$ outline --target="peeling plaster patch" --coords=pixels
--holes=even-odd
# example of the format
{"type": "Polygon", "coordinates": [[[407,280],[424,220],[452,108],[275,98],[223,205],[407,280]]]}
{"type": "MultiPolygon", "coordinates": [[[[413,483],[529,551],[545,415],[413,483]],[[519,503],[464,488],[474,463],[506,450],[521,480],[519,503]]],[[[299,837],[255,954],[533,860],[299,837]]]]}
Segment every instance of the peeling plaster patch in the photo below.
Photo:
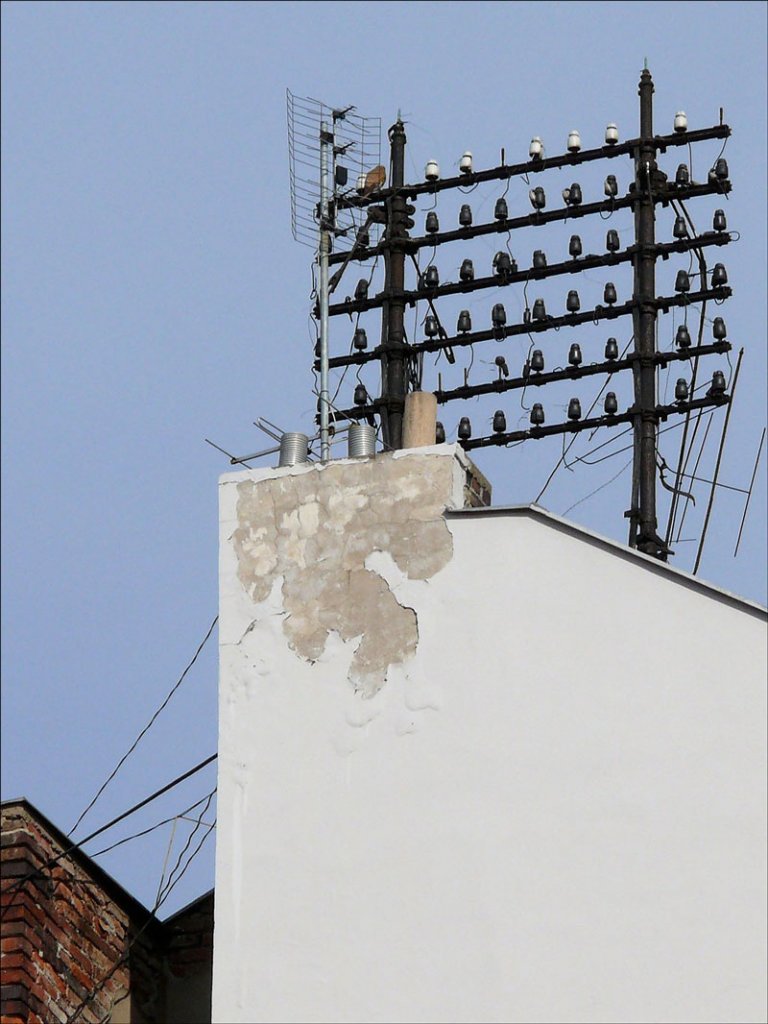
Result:
{"type": "MultiPolygon", "coordinates": [[[[282,630],[290,648],[301,658],[314,663],[323,657],[331,634],[342,642],[357,640],[347,678],[362,696],[372,697],[384,686],[390,666],[401,664],[415,654],[418,642],[417,610],[400,604],[393,592],[398,572],[403,580],[426,580],[442,569],[452,558],[452,538],[442,514],[454,491],[453,457],[397,459],[384,455],[368,461],[332,463],[313,471],[237,483],[237,527],[233,535],[238,579],[253,603],[260,604],[268,599],[277,581],[282,581],[282,630]]],[[[273,603],[259,613],[275,614],[273,603]]]]}
{"type": "Polygon", "coordinates": [[[377,574],[384,579],[390,588],[395,591],[407,581],[407,577],[400,569],[389,552],[377,550],[367,556],[365,563],[365,568],[377,574]]]}

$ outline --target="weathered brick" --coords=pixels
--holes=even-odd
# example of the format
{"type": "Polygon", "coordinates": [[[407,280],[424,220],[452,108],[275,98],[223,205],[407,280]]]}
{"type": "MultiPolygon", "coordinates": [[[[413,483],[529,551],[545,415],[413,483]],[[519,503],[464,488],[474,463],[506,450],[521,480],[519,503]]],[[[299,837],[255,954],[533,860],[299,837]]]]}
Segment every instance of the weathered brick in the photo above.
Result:
{"type": "Polygon", "coordinates": [[[78,1016],[78,1024],[98,1023],[109,1015],[114,999],[127,990],[146,1024],[167,1020],[164,1004],[164,977],[169,970],[185,977],[210,968],[214,902],[210,897],[163,929],[151,920],[142,912],[132,918],[140,908],[99,873],[84,856],[62,856],[65,840],[46,829],[24,803],[3,808],[2,883],[3,922],[1,951],[4,969],[2,1024],[64,1023],[84,1000],[89,1000],[78,1016]]]}
{"type": "Polygon", "coordinates": [[[26,966],[28,959],[27,952],[15,951],[5,953],[0,960],[0,966],[4,974],[15,969],[20,969],[26,966]]]}

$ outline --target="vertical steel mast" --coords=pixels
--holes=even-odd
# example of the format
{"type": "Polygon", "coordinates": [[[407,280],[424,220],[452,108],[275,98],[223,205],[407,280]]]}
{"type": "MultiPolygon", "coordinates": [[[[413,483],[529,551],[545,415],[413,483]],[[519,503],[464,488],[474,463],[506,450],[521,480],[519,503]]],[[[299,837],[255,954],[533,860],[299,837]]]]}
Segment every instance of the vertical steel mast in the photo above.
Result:
{"type": "Polygon", "coordinates": [[[404,184],[404,170],[406,137],[403,123],[399,118],[389,131],[391,151],[391,188],[394,192],[388,202],[387,247],[385,251],[386,282],[385,291],[387,299],[384,311],[385,321],[383,336],[384,357],[382,361],[382,396],[384,400],[383,444],[392,449],[402,448],[402,427],[404,403],[407,388],[404,325],[405,250],[403,242],[408,233],[405,225],[406,201],[401,191],[404,184]]]}
{"type": "Polygon", "coordinates": [[[328,131],[327,124],[323,121],[320,126],[320,174],[319,245],[318,249],[319,269],[320,345],[320,430],[321,462],[327,462],[330,456],[329,415],[330,405],[329,382],[329,346],[328,342],[329,320],[329,281],[328,274],[331,243],[331,231],[328,181],[329,147],[332,155],[334,140],[334,133],[328,131]]]}
{"type": "Polygon", "coordinates": [[[654,86],[650,72],[645,68],[642,72],[639,85],[640,107],[640,135],[635,157],[635,236],[637,252],[634,261],[634,349],[636,356],[633,368],[635,400],[633,486],[629,545],[656,557],[665,557],[666,550],[657,533],[656,498],[656,450],[658,421],[656,387],[656,339],[655,230],[654,189],[663,187],[666,178],[657,170],[656,149],[653,131],[653,98],[654,86]]]}

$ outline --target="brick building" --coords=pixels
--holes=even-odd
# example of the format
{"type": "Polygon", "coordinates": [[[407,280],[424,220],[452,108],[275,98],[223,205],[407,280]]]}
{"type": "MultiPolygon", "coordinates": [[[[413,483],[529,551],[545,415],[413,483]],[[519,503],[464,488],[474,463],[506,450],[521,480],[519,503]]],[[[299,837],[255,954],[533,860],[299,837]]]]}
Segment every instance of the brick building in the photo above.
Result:
{"type": "Polygon", "coordinates": [[[67,837],[31,804],[24,799],[2,802],[2,1000],[0,1015],[3,1024],[47,1024],[55,1022],[110,1022],[114,1024],[193,1024],[210,1021],[213,908],[212,891],[162,923],[86,855],[77,849],[63,855],[71,844],[67,837]]]}

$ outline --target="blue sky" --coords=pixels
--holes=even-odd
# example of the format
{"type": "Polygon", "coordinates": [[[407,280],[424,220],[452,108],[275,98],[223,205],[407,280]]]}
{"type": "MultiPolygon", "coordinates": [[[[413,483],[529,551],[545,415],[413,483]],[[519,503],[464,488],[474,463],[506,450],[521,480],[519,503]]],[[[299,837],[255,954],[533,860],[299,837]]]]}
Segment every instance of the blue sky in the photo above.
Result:
{"type": "MultiPolygon", "coordinates": [[[[610,120],[625,139],[637,134],[637,82],[646,57],[654,77],[656,130],[670,133],[675,111],[685,109],[692,128],[716,124],[721,106],[734,133],[725,151],[735,189],[729,201],[704,199],[690,206],[704,231],[719,204],[740,241],[721,251],[735,295],[722,310],[735,348],[746,352],[720,480],[746,487],[766,417],[766,6],[761,3],[127,3],[7,2],[2,5],[3,289],[3,797],[25,795],[67,830],[179,676],[207,629],[217,607],[217,478],[228,464],[203,438],[241,454],[265,446],[252,421],[262,415],[289,429],[310,430],[314,408],[308,323],[311,251],[291,239],[285,89],[381,118],[384,130],[402,110],[408,138],[406,176],[420,180],[426,159],[437,158],[446,175],[469,147],[479,168],[525,157],[531,135],[541,135],[550,154],[563,151],[568,130],[579,128],[585,147],[599,144],[610,120]]],[[[161,717],[85,821],[82,836],[213,752],[217,743],[215,636],[161,717]]],[[[765,456],[737,560],[732,555],[744,498],[737,492],[718,492],[700,576],[747,597],[766,601],[765,456]]],[[[609,536],[624,540],[628,487],[627,455],[559,472],[541,503],[609,536]]],[[[532,501],[562,451],[557,438],[504,452],[478,453],[477,462],[493,481],[495,504],[532,501]]],[[[151,905],[170,838],[167,826],[102,858],[104,867],[151,905]]],[[[115,832],[114,840],[177,811],[214,788],[212,767],[115,832]]],[[[523,266],[542,245],[554,260],[572,229],[521,232],[510,243],[523,266]]],[[[212,884],[212,843],[166,904],[171,910],[212,884]]],[[[707,494],[700,486],[673,564],[690,569],[707,494]]],[[[567,341],[578,340],[594,360],[607,332],[585,327],[579,337],[548,340],[551,366],[563,361],[567,341]]],[[[474,252],[438,252],[442,280],[450,279],[463,255],[489,263],[497,244],[481,242],[474,252]]],[[[460,415],[469,414],[479,434],[494,408],[452,406],[443,415],[451,440],[460,415]]],[[[500,189],[490,185],[469,196],[476,222],[489,218],[500,189]]],[[[694,149],[694,176],[702,181],[720,146],[710,142],[694,149]]],[[[495,351],[478,351],[469,380],[489,379],[495,351]]],[[[514,180],[507,196],[512,214],[529,210],[524,185],[514,180]]],[[[714,421],[699,474],[710,474],[722,418],[714,421]]],[[[582,169],[577,180],[597,199],[605,170],[582,169]]],[[[584,280],[581,304],[599,301],[604,275],[584,280]]],[[[574,173],[549,172],[550,206],[574,173]]],[[[502,297],[511,320],[521,313],[522,294],[517,286],[502,297]]],[[[541,294],[552,308],[563,302],[566,286],[554,280],[541,294]]],[[[678,264],[659,266],[659,292],[670,293],[678,264]]],[[[332,346],[338,354],[349,344],[347,325],[333,325],[332,346]]],[[[454,200],[444,197],[435,208],[445,224],[454,223],[454,200]]],[[[584,222],[580,233],[597,245],[607,225],[584,222]]],[[[504,351],[514,372],[526,346],[512,341],[504,351]]],[[[488,317],[489,298],[478,292],[472,317],[488,317]]],[[[674,324],[668,316],[660,326],[660,344],[669,346],[674,324]]],[[[617,214],[613,224],[628,241],[632,220],[617,214]]],[[[632,277],[616,273],[619,295],[627,298],[632,277]]],[[[513,425],[526,414],[511,401],[504,407],[513,425]]],[[[658,233],[671,237],[671,215],[659,215],[658,233]]],[[[625,189],[631,166],[623,159],[615,170],[625,189]]],[[[682,154],[672,152],[661,164],[672,175],[682,154]]],[[[589,403],[597,387],[587,381],[577,394],[589,403]]],[[[673,465],[678,446],[669,442],[662,451],[673,465]]],[[[339,394],[350,405],[353,380],[339,394]]],[[[428,363],[426,386],[440,368],[428,363]]],[[[554,404],[548,421],[565,418],[554,404]]]]}

